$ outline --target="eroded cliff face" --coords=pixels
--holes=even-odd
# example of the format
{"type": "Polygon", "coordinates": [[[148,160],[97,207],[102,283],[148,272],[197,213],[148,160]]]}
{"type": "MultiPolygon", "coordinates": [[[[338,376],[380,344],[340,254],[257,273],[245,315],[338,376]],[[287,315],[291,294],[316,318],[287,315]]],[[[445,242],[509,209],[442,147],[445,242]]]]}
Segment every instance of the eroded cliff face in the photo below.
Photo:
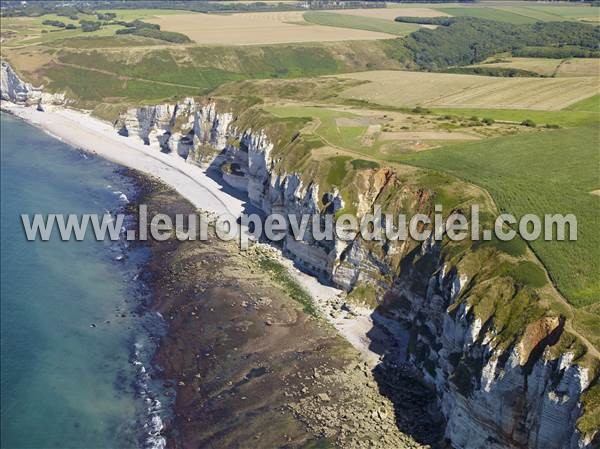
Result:
{"type": "MultiPolygon", "coordinates": [[[[381,298],[378,312],[403,324],[412,332],[408,352],[408,362],[419,368],[425,381],[435,386],[442,411],[447,421],[446,436],[455,448],[476,449],[526,448],[541,449],[591,448],[597,431],[582,436],[575,424],[582,412],[581,396],[594,380],[590,370],[573,361],[575,354],[567,351],[558,356],[550,350],[562,335],[564,322],[558,317],[548,317],[529,324],[517,340],[506,343],[492,316],[484,321],[473,312],[473,298],[485,294],[504,294],[512,288],[495,290],[466,272],[461,273],[461,264],[449,265],[439,243],[411,241],[373,244],[357,239],[350,241],[315,241],[308,232],[299,242],[288,234],[283,244],[283,251],[309,272],[348,291],[358,286],[370,286],[381,298]]],[[[265,212],[289,215],[319,214],[323,220],[345,208],[344,200],[337,190],[323,192],[315,182],[304,183],[301,174],[284,172],[272,157],[274,146],[266,130],[240,129],[231,113],[218,113],[214,102],[198,104],[190,98],[178,105],[164,105],[131,110],[123,114],[117,125],[121,132],[134,133],[149,144],[154,138],[165,151],[176,153],[192,162],[221,169],[225,182],[247,194],[251,203],[265,212]]],[[[405,211],[429,213],[427,193],[402,184],[390,169],[363,171],[357,179],[359,195],[354,205],[359,216],[367,213],[383,194],[392,190],[405,211]]],[[[386,357],[396,357],[391,351],[386,357]]]]}
{"type": "Polygon", "coordinates": [[[232,120],[232,115],[228,113],[216,114],[214,103],[198,104],[190,97],[181,102],[173,105],[167,104],[130,109],[123,113],[115,123],[120,134],[127,136],[138,136],[144,143],[148,144],[152,141],[157,142],[163,152],[176,154],[185,159],[205,165],[211,162],[217,153],[216,149],[225,147],[228,128],[232,120]]]}
{"type": "Polygon", "coordinates": [[[2,60],[0,63],[0,98],[5,101],[9,101],[13,103],[25,105],[37,105],[39,110],[43,110],[44,105],[59,105],[65,103],[65,95],[60,93],[54,94],[43,92],[42,87],[35,87],[31,84],[23,81],[19,77],[8,63],[2,60]]]}
{"type": "Polygon", "coordinates": [[[490,321],[484,323],[472,313],[466,289],[472,289],[471,280],[443,266],[427,278],[422,278],[420,287],[414,288],[414,277],[420,277],[417,273],[402,275],[388,292],[384,306],[390,315],[403,322],[410,323],[412,333],[408,360],[421,368],[427,381],[435,385],[440,401],[441,409],[447,420],[446,435],[456,448],[546,448],[551,449],[592,447],[593,434],[582,436],[576,428],[576,422],[582,411],[580,401],[582,392],[589,388],[592,380],[588,369],[573,363],[573,353],[566,352],[557,358],[548,349],[559,337],[563,324],[560,319],[550,318],[531,324],[520,343],[504,348],[497,344],[498,331],[490,321]]]}

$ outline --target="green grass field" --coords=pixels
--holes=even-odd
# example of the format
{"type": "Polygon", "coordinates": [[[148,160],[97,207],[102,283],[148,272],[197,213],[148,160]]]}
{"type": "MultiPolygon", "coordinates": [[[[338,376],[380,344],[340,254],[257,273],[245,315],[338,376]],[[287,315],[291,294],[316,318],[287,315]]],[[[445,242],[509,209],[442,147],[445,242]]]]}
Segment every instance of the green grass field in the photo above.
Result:
{"type": "Polygon", "coordinates": [[[600,94],[597,94],[570,106],[565,109],[569,111],[584,112],[591,112],[600,113],[600,94]]]}
{"type": "Polygon", "coordinates": [[[598,167],[600,163],[598,124],[594,126],[520,135],[452,146],[407,155],[404,159],[407,163],[448,173],[480,186],[489,191],[501,211],[511,213],[517,217],[532,213],[542,216],[546,214],[575,214],[578,222],[578,238],[577,242],[537,240],[529,244],[547,268],[558,288],[574,306],[580,307],[596,303],[600,298],[600,197],[589,192],[599,189],[598,167]]]}
{"type": "Polygon", "coordinates": [[[191,62],[180,64],[177,57],[171,51],[164,49],[148,52],[133,63],[128,62],[129,55],[126,51],[118,56],[111,55],[104,52],[76,52],[63,54],[60,61],[77,67],[62,66],[49,69],[46,74],[52,81],[49,87],[58,89],[57,78],[75,80],[72,89],[80,98],[93,101],[100,100],[100,95],[92,94],[95,85],[102,86],[109,85],[116,86],[122,84],[122,76],[143,82],[140,86],[149,85],[146,94],[142,88],[132,93],[127,85],[117,89],[117,95],[109,95],[112,89],[106,89],[106,97],[124,96],[133,99],[147,99],[168,98],[187,87],[187,94],[205,94],[216,87],[226,82],[254,78],[288,78],[335,73],[339,70],[338,63],[326,52],[320,49],[285,47],[263,47],[255,59],[246,49],[232,47],[226,51],[239,61],[238,68],[233,67],[229,70],[211,66],[211,62],[218,61],[218,55],[224,51],[219,49],[191,48],[185,52],[195,63],[191,62]],[[105,80],[94,79],[98,70],[106,69],[112,73],[102,74],[105,80]],[[89,78],[78,73],[89,71],[89,78]]]}
{"type": "Polygon", "coordinates": [[[304,117],[319,120],[319,125],[313,132],[331,145],[345,148],[358,150],[362,149],[361,138],[367,129],[367,125],[339,126],[336,121],[337,118],[356,118],[355,114],[341,112],[326,108],[298,106],[287,106],[283,107],[267,107],[264,109],[278,117],[304,117]]]}
{"type": "Polygon", "coordinates": [[[538,6],[527,7],[528,10],[540,10],[544,12],[562,17],[566,20],[576,18],[598,18],[600,15],[600,8],[597,6],[563,6],[544,5],[538,6]]]}
{"type": "Polygon", "coordinates": [[[536,20],[545,22],[550,21],[562,21],[566,19],[562,16],[551,12],[544,6],[521,7],[515,6],[503,8],[501,7],[497,9],[505,9],[515,14],[518,14],[522,16],[529,17],[536,20]]]}
{"type": "Polygon", "coordinates": [[[320,25],[344,28],[359,29],[396,35],[401,36],[407,35],[419,29],[421,27],[415,24],[401,23],[382,19],[343,14],[339,14],[327,12],[310,11],[304,14],[304,19],[308,22],[320,25]]]}
{"type": "Polygon", "coordinates": [[[206,91],[197,88],[171,85],[133,79],[124,80],[111,75],[70,67],[54,67],[47,70],[47,74],[52,80],[47,87],[57,91],[65,91],[77,98],[85,98],[84,103],[91,102],[90,106],[110,98],[112,102],[118,101],[129,102],[145,102],[154,99],[161,99],[179,97],[190,95],[201,95],[206,91]]]}

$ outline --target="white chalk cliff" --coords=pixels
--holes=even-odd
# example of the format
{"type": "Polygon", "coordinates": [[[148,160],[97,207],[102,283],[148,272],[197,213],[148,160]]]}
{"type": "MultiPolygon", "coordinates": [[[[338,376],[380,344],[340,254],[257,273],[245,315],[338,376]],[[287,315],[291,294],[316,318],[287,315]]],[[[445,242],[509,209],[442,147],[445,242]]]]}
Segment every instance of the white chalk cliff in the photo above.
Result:
{"type": "Polygon", "coordinates": [[[22,81],[9,64],[5,60],[0,60],[0,100],[9,101],[17,104],[30,105],[36,105],[41,109],[46,105],[58,105],[66,103],[64,93],[52,94],[44,92],[42,87],[34,87],[32,84],[22,81]]]}
{"type": "MultiPolygon", "coordinates": [[[[446,422],[446,435],[454,448],[473,449],[574,449],[591,448],[598,431],[584,436],[576,429],[576,422],[582,411],[580,400],[582,394],[596,379],[592,379],[588,369],[573,362],[573,354],[566,353],[558,358],[551,356],[543,345],[551,346],[551,337],[563,328],[560,322],[544,323],[548,329],[545,340],[535,346],[542,353],[524,360],[522,342],[505,350],[496,349],[495,342],[497,331],[492,324],[482,322],[471,313],[465,302],[451,309],[469,279],[455,271],[448,271],[440,255],[440,247],[425,241],[417,251],[419,257],[427,256],[436,262],[426,269],[418,270],[412,265],[396,274],[392,260],[399,254],[407,255],[406,244],[395,243],[384,249],[368,247],[359,239],[351,241],[316,241],[307,234],[304,240],[297,241],[288,235],[283,243],[284,252],[300,266],[317,276],[347,290],[364,281],[384,287],[387,298],[401,298],[402,307],[397,307],[398,301],[382,301],[381,311],[406,325],[412,331],[409,361],[421,369],[425,380],[435,386],[446,422]]],[[[217,112],[215,103],[196,104],[192,98],[174,106],[163,105],[130,110],[123,115],[117,126],[138,134],[143,139],[155,139],[174,153],[205,165],[235,167],[224,172],[224,180],[232,186],[244,191],[252,204],[267,213],[295,214],[299,221],[302,214],[334,214],[345,206],[338,191],[320,192],[318,184],[303,182],[300,174],[277,172],[271,156],[273,146],[264,130],[238,129],[233,114],[217,112]],[[323,211],[324,194],[329,207],[323,211]],[[183,138],[185,150],[180,151],[183,138]]],[[[388,170],[372,171],[359,201],[359,209],[368,210],[381,190],[394,176],[388,170]]],[[[416,206],[422,200],[417,193],[400,187],[400,193],[416,206]]]]}

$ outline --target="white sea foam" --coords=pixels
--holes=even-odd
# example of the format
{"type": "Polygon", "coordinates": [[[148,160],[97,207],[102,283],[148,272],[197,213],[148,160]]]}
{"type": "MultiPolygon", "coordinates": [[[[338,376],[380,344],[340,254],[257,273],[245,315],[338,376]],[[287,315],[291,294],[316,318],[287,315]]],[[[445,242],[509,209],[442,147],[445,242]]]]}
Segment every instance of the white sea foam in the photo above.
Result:
{"type": "Polygon", "coordinates": [[[166,439],[162,434],[164,428],[164,424],[161,417],[163,410],[162,403],[153,395],[148,383],[150,376],[146,368],[141,360],[143,345],[141,342],[136,342],[134,357],[132,361],[133,365],[137,367],[137,383],[140,395],[146,405],[146,414],[143,426],[145,433],[145,449],[162,449],[166,448],[166,439]]]}

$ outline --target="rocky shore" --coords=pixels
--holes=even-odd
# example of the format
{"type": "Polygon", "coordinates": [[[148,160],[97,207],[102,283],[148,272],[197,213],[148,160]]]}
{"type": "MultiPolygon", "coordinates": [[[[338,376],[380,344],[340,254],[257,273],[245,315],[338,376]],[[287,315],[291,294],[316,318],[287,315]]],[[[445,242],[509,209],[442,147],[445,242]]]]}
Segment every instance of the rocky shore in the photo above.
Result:
{"type": "MultiPolygon", "coordinates": [[[[333,447],[356,448],[414,448],[423,447],[417,440],[433,444],[443,432],[441,427],[431,425],[427,406],[435,402],[431,392],[417,384],[413,385],[405,410],[398,410],[382,388],[381,380],[355,349],[341,337],[325,319],[305,312],[300,304],[290,297],[285,286],[266,271],[260,261],[273,255],[257,247],[250,253],[240,253],[235,244],[215,240],[181,242],[174,240],[150,242],[151,258],[147,269],[156,309],[164,318],[168,328],[155,357],[155,363],[167,386],[176,389],[173,422],[167,424],[165,434],[169,448],[318,448],[333,447]]],[[[141,201],[148,205],[150,211],[170,214],[194,212],[194,207],[170,188],[152,180],[146,180],[141,201]]],[[[397,388],[396,378],[390,378],[390,388],[397,388]]]]}

